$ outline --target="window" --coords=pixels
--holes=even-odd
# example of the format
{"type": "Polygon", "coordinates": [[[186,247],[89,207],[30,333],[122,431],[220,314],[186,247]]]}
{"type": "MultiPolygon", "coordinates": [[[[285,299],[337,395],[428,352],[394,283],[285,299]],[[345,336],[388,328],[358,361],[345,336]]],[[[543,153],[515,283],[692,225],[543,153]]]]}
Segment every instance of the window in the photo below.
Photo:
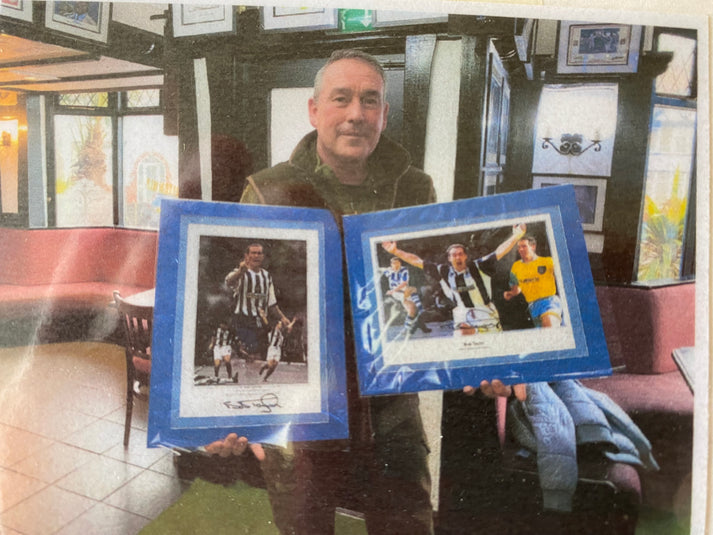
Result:
{"type": "Polygon", "coordinates": [[[158,108],[160,104],[160,92],[157,90],[133,90],[126,92],[126,102],[128,108],[158,108]]]}
{"type": "Polygon", "coordinates": [[[109,93],[103,92],[97,93],[82,93],[60,94],[58,99],[61,106],[75,107],[94,108],[100,107],[105,108],[109,106],[109,93]]]}
{"type": "Polygon", "coordinates": [[[686,232],[687,222],[691,222],[689,201],[691,190],[695,185],[696,111],[695,102],[695,79],[694,72],[696,44],[695,39],[672,33],[661,33],[657,40],[657,50],[673,52],[673,57],[666,71],[657,77],[650,125],[642,219],[640,223],[636,280],[642,282],[677,280],[693,275],[684,269],[684,256],[693,253],[695,243],[688,243],[685,236],[690,235],[692,242],[694,233],[686,232]]]}
{"type": "Polygon", "coordinates": [[[692,97],[694,93],[696,49],[696,40],[682,36],[664,33],[659,35],[657,49],[661,51],[673,52],[673,58],[669,64],[666,71],[657,77],[655,91],[657,95],[672,95],[680,97],[692,97]]]}
{"type": "Polygon", "coordinates": [[[19,202],[18,185],[18,146],[19,120],[14,118],[0,120],[0,213],[8,213],[17,214],[19,202]]]}
{"type": "Polygon", "coordinates": [[[122,152],[123,172],[123,225],[133,227],[158,228],[159,202],[162,197],[178,197],[178,147],[177,138],[163,135],[163,116],[126,116],[123,120],[122,152]]]}
{"type": "Polygon", "coordinates": [[[117,93],[66,94],[59,95],[53,117],[54,137],[54,210],[55,224],[60,227],[121,225],[142,228],[158,228],[159,198],[178,196],[178,139],[163,135],[163,116],[159,114],[160,94],[158,88],[117,93]]]}
{"type": "Polygon", "coordinates": [[[113,224],[112,148],[113,134],[111,118],[106,116],[56,115],[54,119],[55,143],[55,183],[56,205],[56,225],[61,227],[82,226],[109,226],[113,224]]]}

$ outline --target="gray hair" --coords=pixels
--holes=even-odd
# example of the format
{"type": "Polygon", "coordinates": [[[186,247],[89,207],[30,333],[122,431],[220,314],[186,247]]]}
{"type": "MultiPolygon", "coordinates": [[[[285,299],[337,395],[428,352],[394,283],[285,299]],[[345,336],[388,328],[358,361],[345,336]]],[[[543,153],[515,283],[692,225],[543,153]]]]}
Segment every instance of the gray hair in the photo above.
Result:
{"type": "Polygon", "coordinates": [[[385,94],[386,88],[386,81],[384,69],[379,60],[372,55],[357,49],[341,49],[333,52],[325,64],[320,68],[315,77],[313,98],[317,101],[321,89],[323,76],[327,68],[332,64],[338,61],[346,59],[354,59],[362,61],[370,66],[375,70],[382,80],[385,94]]]}

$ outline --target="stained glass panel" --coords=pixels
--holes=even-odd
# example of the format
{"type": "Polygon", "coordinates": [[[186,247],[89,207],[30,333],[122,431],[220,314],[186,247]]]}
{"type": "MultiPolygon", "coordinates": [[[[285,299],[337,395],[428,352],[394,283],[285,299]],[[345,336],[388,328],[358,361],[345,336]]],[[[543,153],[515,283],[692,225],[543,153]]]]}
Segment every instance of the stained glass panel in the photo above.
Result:
{"type": "Polygon", "coordinates": [[[639,235],[638,281],[678,279],[681,274],[684,232],[695,145],[696,111],[690,109],[656,105],[653,112],[647,163],[644,212],[639,235]]]}
{"type": "Polygon", "coordinates": [[[97,93],[67,93],[59,95],[59,103],[61,106],[76,107],[102,107],[104,108],[108,106],[108,92],[99,92],[97,93]]]}
{"type": "Polygon", "coordinates": [[[673,52],[673,57],[664,73],[658,76],[655,83],[656,93],[663,95],[672,95],[686,97],[692,96],[693,91],[694,69],[696,54],[696,40],[666,33],[659,35],[657,50],[662,51],[673,52]]]}
{"type": "Polygon", "coordinates": [[[128,108],[150,108],[159,107],[160,103],[160,89],[144,89],[140,90],[126,91],[126,102],[128,108]]]}
{"type": "Polygon", "coordinates": [[[89,226],[109,226],[113,224],[112,149],[111,117],[74,116],[58,115],[54,119],[55,131],[63,134],[55,136],[55,162],[56,224],[60,227],[89,226]]]}
{"type": "Polygon", "coordinates": [[[163,117],[159,115],[127,116],[123,119],[123,140],[122,147],[123,173],[123,225],[128,227],[151,228],[158,228],[160,199],[165,197],[174,198],[178,197],[178,138],[174,136],[163,136],[163,117]]]}

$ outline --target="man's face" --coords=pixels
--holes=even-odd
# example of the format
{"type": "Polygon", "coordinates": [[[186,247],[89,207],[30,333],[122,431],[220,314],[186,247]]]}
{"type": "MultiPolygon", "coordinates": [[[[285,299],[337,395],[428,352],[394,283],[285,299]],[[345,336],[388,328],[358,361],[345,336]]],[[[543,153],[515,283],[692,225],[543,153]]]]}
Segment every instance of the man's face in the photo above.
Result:
{"type": "Polygon", "coordinates": [[[467,255],[465,251],[462,247],[453,247],[450,251],[448,255],[448,259],[452,266],[456,271],[464,271],[466,268],[467,259],[467,255]]]}
{"type": "Polygon", "coordinates": [[[520,240],[517,245],[517,249],[518,253],[523,261],[527,262],[532,260],[534,256],[535,251],[535,247],[529,241],[525,240],[520,240]]]}
{"type": "Polygon", "coordinates": [[[384,100],[384,84],[378,73],[366,62],[356,59],[342,59],[330,65],[323,73],[322,84],[317,100],[313,98],[309,100],[309,115],[311,124],[318,132],[317,148],[320,158],[331,167],[365,162],[376,146],[387,122],[388,105],[384,100]]]}
{"type": "Polygon", "coordinates": [[[401,262],[397,259],[392,259],[390,262],[391,268],[392,270],[397,271],[401,268],[401,262]]]}
{"type": "Polygon", "coordinates": [[[245,255],[245,263],[247,268],[255,271],[260,269],[262,265],[264,258],[264,254],[262,246],[250,246],[247,253],[245,255]]]}

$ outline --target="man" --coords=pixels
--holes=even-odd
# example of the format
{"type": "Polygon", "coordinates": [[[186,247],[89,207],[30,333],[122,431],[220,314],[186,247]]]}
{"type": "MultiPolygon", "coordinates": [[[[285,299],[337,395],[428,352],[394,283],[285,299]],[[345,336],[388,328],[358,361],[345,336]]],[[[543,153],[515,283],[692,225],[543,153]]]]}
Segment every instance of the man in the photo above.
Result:
{"type": "Polygon", "coordinates": [[[453,244],[447,248],[448,264],[439,264],[421,259],[418,255],[398,249],[396,242],[386,241],[381,245],[387,252],[420,269],[433,278],[440,281],[445,294],[456,303],[453,313],[454,328],[469,331],[475,329],[482,332],[501,330],[499,315],[487,289],[484,276],[490,277],[494,276],[497,262],[509,252],[520,238],[524,235],[526,227],[523,223],[513,227],[513,234],[499,245],[494,252],[475,260],[469,260],[465,245],[453,244]]]}
{"type": "Polygon", "coordinates": [[[267,382],[267,379],[273,374],[281,359],[282,355],[282,350],[285,339],[283,332],[283,328],[291,328],[291,327],[295,320],[293,320],[292,324],[287,325],[281,321],[277,321],[270,333],[268,340],[268,344],[266,362],[259,370],[259,375],[266,372],[262,382],[267,382]]]}
{"type": "Polygon", "coordinates": [[[237,268],[228,273],[225,279],[225,284],[233,291],[233,332],[245,345],[249,361],[253,361],[262,356],[262,351],[265,347],[267,337],[268,315],[272,310],[278,314],[281,320],[289,323],[277,304],[273,282],[270,273],[262,267],[264,256],[263,246],[255,242],[246,248],[243,260],[237,268]]]}
{"type": "MultiPolygon", "coordinates": [[[[346,491],[363,503],[357,505],[364,514],[368,531],[371,535],[433,534],[433,525],[430,498],[430,476],[426,462],[428,450],[418,407],[418,397],[413,394],[359,398],[358,393],[352,326],[345,325],[350,437],[348,443],[324,443],[290,444],[287,448],[250,446],[262,465],[276,525],[282,534],[326,535],[333,533],[335,508],[346,491]]],[[[374,57],[356,50],[336,51],[316,76],[314,95],[308,102],[309,119],[315,130],[302,139],[288,161],[250,177],[241,202],[329,208],[340,221],[342,215],[429,203],[435,200],[432,182],[429,176],[410,165],[410,157],[402,147],[381,135],[387,123],[388,104],[384,100],[385,88],[383,69],[374,57]]],[[[207,446],[206,451],[225,457],[242,454],[249,445],[248,440],[233,433],[207,446]]],[[[480,385],[487,394],[506,395],[511,389],[496,381],[480,385]]]]}
{"type": "Polygon", "coordinates": [[[406,311],[407,317],[404,323],[404,331],[406,335],[414,334],[419,328],[425,333],[431,332],[431,329],[427,327],[421,315],[423,308],[416,288],[409,284],[409,274],[408,269],[402,266],[400,259],[396,257],[392,257],[390,261],[390,267],[384,271],[384,276],[388,279],[389,289],[385,294],[392,297],[402,305],[406,311]]]}
{"type": "MultiPolygon", "coordinates": [[[[373,534],[431,534],[433,530],[430,497],[430,477],[426,461],[428,453],[416,395],[382,396],[371,399],[359,398],[351,325],[346,325],[347,377],[349,391],[350,437],[349,442],[292,444],[287,448],[265,447],[264,454],[258,446],[253,448],[258,458],[265,457],[262,466],[273,509],[275,523],[283,534],[333,534],[335,509],[341,496],[348,493],[364,502],[358,506],[364,511],[368,531],[373,534]]],[[[385,91],[383,69],[373,57],[358,51],[337,51],[316,76],[314,94],[308,103],[309,119],[315,130],[300,141],[289,161],[251,176],[241,202],[329,208],[340,221],[342,215],[429,203],[435,200],[432,181],[426,174],[410,165],[410,157],[402,147],[381,135],[387,123],[388,104],[384,100],[385,91]]],[[[224,456],[243,452],[248,440],[232,435],[206,449],[224,456]]]]}
{"type": "Polygon", "coordinates": [[[238,381],[238,374],[237,370],[234,376],[232,373],[232,366],[231,362],[232,356],[232,346],[235,341],[233,335],[225,322],[221,322],[211,338],[209,349],[213,353],[215,382],[220,384],[220,377],[219,375],[221,363],[225,363],[226,370],[229,380],[231,377],[236,384],[238,381]]]}
{"type": "Polygon", "coordinates": [[[533,322],[538,327],[552,327],[561,326],[563,319],[561,301],[556,294],[557,290],[554,272],[554,263],[552,257],[541,257],[536,254],[537,240],[532,236],[527,236],[518,241],[517,250],[521,258],[512,265],[510,276],[510,290],[504,292],[504,299],[509,300],[522,293],[528,304],[528,309],[533,322]]]}

